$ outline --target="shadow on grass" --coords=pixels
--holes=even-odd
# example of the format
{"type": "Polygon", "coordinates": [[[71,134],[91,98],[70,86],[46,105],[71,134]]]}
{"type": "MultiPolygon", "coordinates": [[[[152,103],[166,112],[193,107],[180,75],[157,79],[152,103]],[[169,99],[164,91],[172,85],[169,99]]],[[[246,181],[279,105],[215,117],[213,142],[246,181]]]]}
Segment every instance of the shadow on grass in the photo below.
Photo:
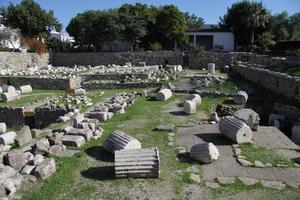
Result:
{"type": "Polygon", "coordinates": [[[186,163],[193,164],[195,163],[195,161],[191,159],[188,152],[184,153],[179,153],[178,152],[177,157],[180,162],[186,163]]]}
{"type": "Polygon", "coordinates": [[[114,162],[114,157],[111,153],[106,150],[105,150],[103,146],[95,146],[91,147],[85,150],[85,153],[89,156],[97,160],[100,160],[106,162],[114,162]]]}
{"type": "Polygon", "coordinates": [[[86,178],[96,180],[102,181],[115,179],[114,170],[114,166],[104,166],[100,167],[92,167],[86,170],[82,171],[81,170],[81,175],[86,178]]]}
{"type": "Polygon", "coordinates": [[[169,113],[169,114],[177,116],[187,116],[187,114],[183,111],[172,111],[170,112],[169,113]]]}
{"type": "Polygon", "coordinates": [[[149,96],[151,97],[147,97],[146,101],[157,101],[154,96],[149,96]]]}
{"type": "Polygon", "coordinates": [[[235,143],[226,137],[218,133],[202,133],[200,134],[196,134],[194,135],[200,138],[204,141],[208,143],[213,143],[215,145],[231,145],[235,143]]]}
{"type": "Polygon", "coordinates": [[[231,99],[227,99],[223,101],[223,104],[232,105],[234,105],[235,104],[233,100],[231,99]]]}

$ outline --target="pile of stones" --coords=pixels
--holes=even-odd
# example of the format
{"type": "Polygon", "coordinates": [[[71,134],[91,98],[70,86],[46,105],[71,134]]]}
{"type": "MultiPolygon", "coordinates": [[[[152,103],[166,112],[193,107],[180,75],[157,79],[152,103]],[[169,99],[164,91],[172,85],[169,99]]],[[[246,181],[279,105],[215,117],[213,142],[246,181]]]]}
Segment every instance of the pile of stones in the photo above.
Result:
{"type": "Polygon", "coordinates": [[[25,85],[20,87],[19,90],[16,90],[14,86],[8,85],[2,85],[0,88],[0,100],[4,102],[9,102],[14,100],[19,99],[21,98],[21,94],[25,94],[33,92],[32,91],[32,87],[29,85],[25,85]]]}
{"type": "Polygon", "coordinates": [[[213,75],[207,76],[209,75],[204,75],[206,76],[196,76],[191,78],[190,80],[192,84],[195,88],[199,88],[199,89],[207,87],[212,83],[214,83],[220,85],[224,84],[225,82],[225,78],[221,76],[213,75]]]}

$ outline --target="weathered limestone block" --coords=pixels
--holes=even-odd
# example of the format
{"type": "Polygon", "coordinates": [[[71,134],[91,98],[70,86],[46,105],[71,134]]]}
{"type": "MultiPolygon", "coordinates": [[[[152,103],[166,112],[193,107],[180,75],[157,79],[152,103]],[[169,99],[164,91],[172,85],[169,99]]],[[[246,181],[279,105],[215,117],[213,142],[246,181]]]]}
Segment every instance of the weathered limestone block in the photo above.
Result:
{"type": "Polygon", "coordinates": [[[219,156],[219,152],[216,146],[212,143],[205,143],[201,144],[197,144],[193,146],[192,147],[190,151],[190,157],[195,160],[204,163],[209,163],[213,161],[213,160],[217,160],[219,156]]]}
{"type": "Polygon", "coordinates": [[[53,132],[55,133],[51,133],[46,136],[48,138],[50,145],[54,145],[57,144],[62,141],[62,139],[64,135],[64,133],[62,132],[53,132]]]}
{"type": "Polygon", "coordinates": [[[36,166],[27,164],[27,166],[26,164],[20,172],[22,174],[27,174],[27,175],[31,174],[31,173],[36,166]]]}
{"type": "Polygon", "coordinates": [[[115,151],[131,149],[141,149],[141,143],[136,139],[120,131],[116,130],[117,131],[113,131],[110,135],[104,142],[103,147],[108,151],[113,154],[114,154],[115,151]]]}
{"type": "Polygon", "coordinates": [[[235,142],[239,144],[244,143],[250,143],[252,139],[253,135],[253,133],[248,125],[246,124],[242,121],[232,116],[228,116],[222,118],[219,123],[219,129],[221,133],[222,134],[226,136],[235,142]]]}
{"type": "Polygon", "coordinates": [[[77,88],[79,89],[75,89],[74,92],[75,95],[85,95],[86,94],[86,90],[82,88],[77,88]]]}
{"type": "Polygon", "coordinates": [[[20,87],[21,94],[31,93],[32,92],[32,88],[31,85],[25,85],[20,87]]]}
{"type": "Polygon", "coordinates": [[[191,114],[196,113],[196,101],[194,101],[186,100],[183,105],[184,111],[186,114],[191,114]]]}
{"type": "Polygon", "coordinates": [[[55,162],[53,158],[48,158],[50,159],[46,159],[34,169],[33,174],[38,178],[42,178],[40,179],[44,180],[50,177],[56,171],[56,167],[55,162]]]}
{"type": "Polygon", "coordinates": [[[6,85],[2,85],[3,92],[6,93],[15,93],[16,91],[15,87],[14,86],[6,85]]]}
{"type": "Polygon", "coordinates": [[[83,136],[69,135],[64,135],[62,139],[62,143],[67,146],[71,146],[79,148],[80,147],[85,144],[85,138],[83,136]]]}
{"type": "Polygon", "coordinates": [[[124,106],[120,105],[113,105],[112,113],[113,111],[113,113],[117,113],[124,114],[125,112],[124,106]]]}
{"type": "Polygon", "coordinates": [[[22,147],[26,145],[32,141],[32,136],[29,126],[24,126],[19,132],[16,138],[15,137],[15,142],[18,147],[22,147]]]}
{"type": "Polygon", "coordinates": [[[259,124],[260,118],[258,114],[254,110],[250,109],[240,109],[234,113],[234,116],[239,119],[246,123],[253,131],[257,131],[259,124]]]}
{"type": "Polygon", "coordinates": [[[247,102],[248,98],[248,94],[244,91],[239,91],[235,94],[234,98],[234,102],[237,104],[245,104],[247,102]]]}
{"type": "Polygon", "coordinates": [[[66,122],[70,120],[70,117],[66,115],[62,116],[60,116],[59,119],[59,121],[64,122],[66,122]]]}
{"type": "Polygon", "coordinates": [[[77,126],[78,128],[79,123],[81,123],[84,119],[84,114],[80,113],[79,114],[78,112],[72,120],[70,124],[72,126],[76,128],[77,126]]]}
{"type": "Polygon", "coordinates": [[[101,122],[107,121],[108,117],[108,112],[88,112],[90,113],[86,113],[86,115],[87,117],[97,119],[101,122]]]}
{"type": "Polygon", "coordinates": [[[202,100],[200,95],[198,94],[192,94],[188,96],[187,100],[194,101],[196,101],[196,104],[199,105],[201,104],[202,100]]]}
{"type": "Polygon", "coordinates": [[[156,100],[160,101],[164,101],[172,97],[172,91],[169,89],[162,89],[164,90],[159,90],[161,91],[157,92],[155,99],[156,97],[156,100]]]}
{"type": "Polygon", "coordinates": [[[300,145],[300,124],[299,122],[295,124],[292,128],[292,138],[293,142],[299,145],[300,145]]]}
{"type": "Polygon", "coordinates": [[[213,74],[215,74],[215,63],[208,63],[208,73],[213,74]]]}
{"type": "Polygon", "coordinates": [[[44,156],[38,154],[38,155],[35,156],[32,161],[32,164],[36,166],[40,164],[44,161],[44,156]]]}
{"type": "Polygon", "coordinates": [[[7,130],[6,123],[0,123],[0,135],[6,133],[7,130]]]}
{"type": "Polygon", "coordinates": [[[9,145],[14,143],[15,141],[16,136],[17,138],[17,134],[15,132],[11,131],[9,132],[8,132],[4,134],[0,135],[0,145],[9,145]]]}
{"type": "Polygon", "coordinates": [[[3,93],[2,96],[2,101],[7,102],[9,102],[20,98],[19,94],[16,92],[11,92],[9,93],[3,93]]]}
{"type": "Polygon", "coordinates": [[[50,145],[48,139],[44,138],[36,142],[32,149],[33,153],[36,155],[44,155],[48,153],[49,151],[50,145]]]}
{"type": "Polygon", "coordinates": [[[217,123],[221,120],[220,119],[217,113],[218,112],[212,112],[211,115],[211,121],[213,121],[217,123]]]}
{"type": "Polygon", "coordinates": [[[0,87],[0,94],[3,93],[3,90],[1,86],[0,87]]]}
{"type": "Polygon", "coordinates": [[[19,171],[26,165],[27,161],[27,157],[25,153],[17,152],[11,152],[7,154],[3,157],[4,164],[10,166],[16,170],[19,171]]]}
{"type": "Polygon", "coordinates": [[[130,178],[128,177],[137,178],[158,178],[160,173],[160,161],[159,152],[157,148],[155,147],[156,148],[140,149],[135,149],[116,151],[115,154],[115,177],[118,178],[130,178]]]}
{"type": "Polygon", "coordinates": [[[65,134],[68,135],[83,136],[87,142],[88,141],[89,141],[93,135],[91,130],[89,129],[73,128],[71,129],[65,134]]]}
{"type": "Polygon", "coordinates": [[[103,112],[108,112],[109,110],[107,106],[101,105],[99,106],[95,106],[94,111],[103,112]]]}
{"type": "Polygon", "coordinates": [[[50,147],[49,150],[49,154],[51,155],[60,156],[64,155],[65,150],[66,150],[64,145],[54,145],[50,147]]]}

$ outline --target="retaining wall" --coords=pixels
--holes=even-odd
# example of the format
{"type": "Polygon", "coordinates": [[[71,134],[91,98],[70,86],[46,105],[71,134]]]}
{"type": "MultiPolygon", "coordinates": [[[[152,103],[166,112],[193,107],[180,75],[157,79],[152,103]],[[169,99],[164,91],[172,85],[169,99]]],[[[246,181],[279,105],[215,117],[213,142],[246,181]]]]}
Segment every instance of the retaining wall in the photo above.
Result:
{"type": "Polygon", "coordinates": [[[13,127],[22,126],[25,124],[24,113],[24,108],[22,107],[17,108],[5,107],[0,107],[0,122],[5,122],[8,127],[13,127]]]}
{"type": "Polygon", "coordinates": [[[150,75],[141,73],[137,73],[135,74],[85,74],[81,76],[83,81],[96,80],[123,80],[127,77],[133,77],[133,76],[137,79],[146,79],[150,78],[148,76],[150,75]]]}
{"type": "Polygon", "coordinates": [[[76,88],[80,88],[81,84],[81,79],[80,77],[68,79],[59,79],[45,78],[31,77],[11,76],[1,76],[0,79],[0,85],[6,84],[8,85],[12,85],[17,88],[24,85],[30,85],[35,89],[61,89],[76,88]]]}
{"type": "Polygon", "coordinates": [[[132,82],[133,83],[127,82],[129,83],[83,83],[82,86],[85,89],[89,90],[104,89],[116,89],[133,88],[143,88],[154,87],[152,88],[159,87],[160,87],[164,84],[162,83],[150,83],[142,82],[138,83],[132,82]]]}
{"type": "Polygon", "coordinates": [[[36,53],[30,53],[12,52],[0,52],[0,68],[7,68],[14,69],[18,70],[27,68],[28,67],[32,67],[37,66],[41,67],[43,66],[47,66],[49,62],[49,54],[47,53],[40,55],[36,53]]]}
{"type": "Polygon", "coordinates": [[[285,96],[289,98],[297,100],[300,104],[300,78],[290,76],[282,73],[271,71],[267,69],[252,67],[240,65],[236,65],[231,68],[233,72],[238,74],[246,79],[258,84],[278,94],[284,95],[285,96]]]}

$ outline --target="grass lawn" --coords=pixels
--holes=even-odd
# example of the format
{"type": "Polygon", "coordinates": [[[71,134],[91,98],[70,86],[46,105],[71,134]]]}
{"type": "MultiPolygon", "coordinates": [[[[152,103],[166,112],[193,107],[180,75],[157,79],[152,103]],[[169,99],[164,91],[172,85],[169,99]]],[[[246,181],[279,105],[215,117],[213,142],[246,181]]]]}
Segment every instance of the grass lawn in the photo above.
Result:
{"type": "MultiPolygon", "coordinates": [[[[276,194],[276,197],[289,197],[289,199],[296,199],[297,192],[289,189],[279,192],[263,188],[259,185],[254,187],[245,187],[238,183],[231,186],[227,186],[214,190],[209,189],[200,184],[191,181],[187,174],[181,175],[175,172],[179,170],[184,170],[193,165],[200,168],[200,165],[196,163],[185,163],[177,161],[177,155],[178,151],[175,148],[168,146],[168,135],[164,132],[152,131],[155,127],[161,124],[168,123],[176,124],[178,116],[170,114],[164,111],[176,101],[181,101],[186,98],[186,95],[175,95],[170,99],[163,102],[155,101],[151,98],[139,98],[132,107],[127,108],[125,114],[114,115],[112,119],[103,124],[104,134],[99,140],[89,142],[80,149],[80,153],[76,156],[69,158],[59,158],[55,157],[57,168],[57,172],[47,180],[41,183],[31,184],[24,188],[24,194],[23,199],[28,200],[64,199],[62,200],[75,199],[190,199],[182,197],[186,188],[194,188],[198,199],[213,199],[221,197],[230,197],[226,195],[246,194],[253,195],[253,192],[258,192],[258,195],[270,198],[276,194]],[[120,130],[125,132],[138,139],[142,144],[143,148],[156,146],[159,150],[161,162],[161,173],[159,179],[114,179],[113,174],[113,156],[111,155],[102,148],[102,144],[105,139],[113,130],[120,130]]],[[[211,104],[222,102],[226,99],[221,98],[213,99],[207,98],[203,98],[203,102],[199,107],[199,111],[209,112],[211,104]]],[[[186,122],[196,117],[196,115],[192,115],[183,117],[186,122]]],[[[110,94],[117,92],[112,90],[110,94]]],[[[105,98],[104,95],[100,98],[105,98]]]]}
{"type": "Polygon", "coordinates": [[[273,166],[277,166],[275,165],[280,164],[287,165],[288,167],[292,167],[294,166],[294,162],[289,159],[284,157],[277,154],[275,150],[262,147],[255,146],[250,144],[241,144],[240,146],[242,153],[246,158],[248,160],[253,163],[257,160],[261,161],[264,164],[271,163],[272,165],[273,166]]]}
{"type": "Polygon", "coordinates": [[[32,93],[28,94],[22,94],[20,99],[9,102],[0,102],[0,106],[2,107],[6,106],[15,107],[22,106],[35,101],[41,100],[47,97],[54,96],[58,94],[60,94],[64,92],[65,91],[59,90],[47,90],[37,89],[33,89],[32,93]]]}

